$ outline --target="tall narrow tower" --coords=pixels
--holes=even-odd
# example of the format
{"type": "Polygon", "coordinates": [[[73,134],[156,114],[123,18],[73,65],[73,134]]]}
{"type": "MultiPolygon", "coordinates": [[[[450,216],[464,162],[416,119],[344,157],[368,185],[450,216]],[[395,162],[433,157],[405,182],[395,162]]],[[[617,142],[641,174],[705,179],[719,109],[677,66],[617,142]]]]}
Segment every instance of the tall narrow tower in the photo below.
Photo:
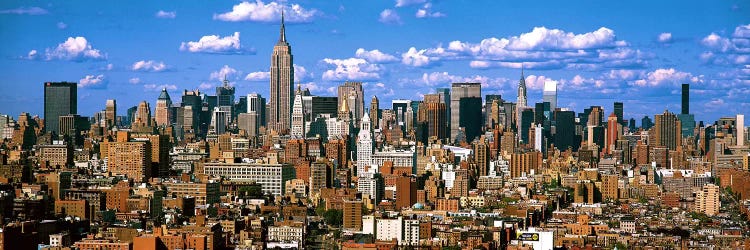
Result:
{"type": "Polygon", "coordinates": [[[172,105],[171,99],[165,87],[161,92],[157,100],[155,110],[155,120],[157,126],[166,126],[170,125],[171,117],[170,108],[172,105]]]}
{"type": "Polygon", "coordinates": [[[522,66],[521,76],[518,87],[518,94],[516,108],[516,114],[517,118],[516,121],[517,131],[521,131],[521,115],[522,111],[527,105],[527,93],[524,72],[523,73],[523,68],[522,66]]]}
{"type": "Polygon", "coordinates": [[[368,116],[364,116],[362,120],[357,142],[357,160],[356,164],[357,168],[357,176],[363,176],[363,175],[367,166],[368,168],[372,162],[371,159],[373,151],[373,142],[371,132],[371,125],[370,120],[368,116]]]}
{"type": "Polygon", "coordinates": [[[288,131],[291,127],[291,117],[293,102],[293,83],[294,79],[293,64],[293,57],[291,53],[291,48],[289,44],[286,40],[285,32],[284,17],[282,12],[280,31],[280,39],[274,47],[271,59],[270,74],[270,105],[268,117],[269,116],[268,127],[279,132],[288,131]]]}
{"type": "Polygon", "coordinates": [[[291,135],[296,138],[304,138],[305,136],[304,126],[305,124],[303,112],[304,112],[302,97],[302,92],[299,83],[295,95],[292,116],[292,122],[291,135]]]}

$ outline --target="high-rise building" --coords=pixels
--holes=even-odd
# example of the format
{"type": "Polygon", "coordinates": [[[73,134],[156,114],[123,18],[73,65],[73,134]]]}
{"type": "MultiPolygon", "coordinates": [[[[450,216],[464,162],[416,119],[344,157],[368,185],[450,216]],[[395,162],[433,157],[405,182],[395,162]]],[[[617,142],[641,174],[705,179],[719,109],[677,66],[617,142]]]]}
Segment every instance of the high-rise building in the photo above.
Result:
{"type": "Polygon", "coordinates": [[[171,125],[172,116],[170,108],[172,105],[171,99],[165,87],[161,92],[157,100],[155,110],[155,121],[157,126],[167,126],[171,125]]]}
{"type": "Polygon", "coordinates": [[[681,98],[682,96],[681,114],[688,114],[690,113],[689,106],[690,96],[689,92],[690,86],[689,84],[682,84],[682,93],[681,98]]]}
{"type": "Polygon", "coordinates": [[[150,106],[148,102],[146,101],[142,101],[138,106],[135,116],[135,120],[133,123],[133,127],[141,127],[139,128],[147,127],[151,127],[151,119],[150,106]]]}
{"type": "Polygon", "coordinates": [[[345,200],[343,206],[343,211],[342,209],[343,217],[343,228],[349,230],[360,231],[362,228],[362,213],[363,201],[353,201],[345,200]]]}
{"type": "Polygon", "coordinates": [[[377,129],[379,125],[380,112],[379,105],[379,100],[377,96],[373,95],[370,106],[369,114],[369,118],[372,124],[372,129],[377,129]]]}
{"type": "Polygon", "coordinates": [[[621,102],[614,102],[613,107],[613,111],[617,119],[617,123],[620,124],[624,124],[623,111],[623,103],[621,102]]]}
{"type": "Polygon", "coordinates": [[[357,176],[363,176],[366,168],[372,164],[371,160],[373,152],[373,141],[371,133],[371,124],[368,116],[364,116],[362,120],[357,142],[357,160],[356,164],[357,168],[357,176]]]}
{"type": "Polygon", "coordinates": [[[364,114],[364,94],[361,82],[346,82],[343,84],[338,86],[338,92],[339,110],[343,104],[343,100],[346,100],[349,111],[351,115],[352,121],[355,127],[358,127],[364,114]]]}
{"type": "MultiPolygon", "coordinates": [[[[451,111],[450,115],[450,136],[451,142],[455,141],[456,137],[459,133],[459,128],[462,127],[461,122],[462,117],[470,115],[468,114],[462,114],[461,100],[464,98],[474,97],[479,99],[479,111],[480,113],[478,118],[481,123],[481,83],[453,83],[452,85],[450,97],[450,107],[451,111]]],[[[480,122],[472,125],[481,127],[480,122]]],[[[465,104],[474,103],[472,102],[468,102],[465,104]]],[[[470,108],[476,108],[475,106],[470,108]]]]}
{"type": "Polygon", "coordinates": [[[745,136],[744,115],[742,114],[737,114],[736,117],[736,129],[735,129],[737,141],[736,145],[739,146],[744,146],[745,136]]]}
{"type": "Polygon", "coordinates": [[[218,106],[233,106],[235,102],[235,87],[230,85],[229,86],[229,82],[226,77],[227,76],[224,76],[223,85],[221,86],[216,87],[217,105],[218,106]]]}
{"type": "Polygon", "coordinates": [[[305,137],[305,123],[303,106],[302,93],[299,84],[297,90],[295,94],[292,113],[292,122],[291,133],[290,133],[292,137],[301,138],[305,137]]]}
{"type": "Polygon", "coordinates": [[[557,81],[549,80],[548,80],[544,82],[543,95],[543,102],[547,102],[550,103],[550,110],[554,112],[557,106],[557,81]]]}
{"type": "Polygon", "coordinates": [[[53,132],[56,134],[60,134],[59,127],[59,117],[64,115],[77,114],[77,87],[76,83],[68,82],[44,82],[44,89],[44,126],[47,132],[53,132]]]}
{"type": "Polygon", "coordinates": [[[266,126],[266,102],[265,98],[260,95],[261,94],[253,93],[247,95],[247,113],[256,112],[258,118],[257,123],[258,121],[258,127],[266,126]]]}
{"type": "Polygon", "coordinates": [[[555,147],[562,151],[566,150],[570,147],[573,151],[577,151],[579,144],[576,144],[575,117],[575,112],[571,111],[556,111],[555,114],[555,134],[554,139],[555,143],[555,147]]]}
{"type": "Polygon", "coordinates": [[[403,126],[406,126],[408,122],[409,116],[408,118],[407,114],[411,108],[411,100],[399,99],[394,99],[396,100],[392,100],[392,109],[393,111],[396,115],[396,123],[403,126]]]}
{"type": "Polygon", "coordinates": [[[105,108],[105,118],[106,124],[105,128],[109,128],[117,126],[117,115],[116,100],[112,99],[110,99],[106,101],[105,108]]]}
{"type": "Polygon", "coordinates": [[[699,212],[704,213],[709,216],[712,216],[718,214],[721,205],[720,200],[720,187],[713,184],[704,185],[700,191],[696,192],[695,205],[695,211],[699,212]]]}
{"type": "Polygon", "coordinates": [[[521,112],[527,105],[527,91],[525,81],[524,73],[522,67],[521,75],[521,79],[520,77],[517,93],[516,114],[517,117],[516,122],[517,130],[520,134],[521,128],[521,112]]]}
{"type": "Polygon", "coordinates": [[[530,108],[526,108],[521,110],[521,113],[517,114],[521,117],[520,122],[519,132],[520,134],[519,138],[521,142],[525,144],[530,142],[529,133],[530,130],[533,122],[534,122],[534,110],[530,108]]]}
{"type": "Polygon", "coordinates": [[[647,130],[653,127],[654,124],[649,116],[644,116],[641,120],[641,127],[645,130],[647,130]]]}
{"type": "Polygon", "coordinates": [[[681,144],[681,137],[682,139],[681,130],[681,124],[679,119],[675,114],[665,110],[664,114],[659,114],[655,115],[655,132],[654,145],[667,147],[670,150],[676,150],[681,144]]]}
{"type": "Polygon", "coordinates": [[[619,179],[618,175],[607,174],[603,174],[601,177],[602,184],[601,185],[601,194],[603,200],[615,200],[619,199],[618,185],[619,179]]]}
{"type": "Polygon", "coordinates": [[[268,116],[268,127],[273,130],[280,132],[288,131],[291,127],[291,116],[292,110],[294,85],[293,87],[294,78],[293,57],[291,51],[291,47],[286,39],[285,32],[284,18],[282,13],[280,32],[280,39],[274,47],[271,59],[270,76],[270,100],[269,104],[270,108],[268,116]]]}
{"type": "Polygon", "coordinates": [[[474,160],[476,164],[477,168],[476,174],[479,176],[487,176],[490,171],[489,166],[490,168],[490,156],[489,143],[484,136],[474,142],[473,145],[474,160]]]}
{"type": "Polygon", "coordinates": [[[106,143],[107,148],[108,172],[114,175],[125,175],[129,178],[139,181],[147,180],[151,175],[151,147],[149,141],[132,141],[125,139],[118,138],[118,142],[112,142],[106,143]]]}
{"type": "Polygon", "coordinates": [[[615,147],[617,141],[622,133],[621,126],[617,120],[618,118],[614,112],[607,118],[607,129],[606,133],[607,133],[604,151],[608,154],[611,154],[615,147]]]}
{"type": "Polygon", "coordinates": [[[416,201],[417,197],[416,196],[417,186],[415,180],[408,176],[401,176],[396,178],[396,200],[395,205],[397,209],[404,208],[410,208],[416,201]]]}
{"type": "MultiPolygon", "coordinates": [[[[200,131],[201,118],[200,115],[202,108],[202,103],[201,94],[199,90],[189,91],[185,89],[181,98],[182,104],[183,120],[183,130],[187,133],[201,134],[206,131],[200,131]]],[[[135,120],[132,121],[134,124],[135,120]]]]}
{"type": "Polygon", "coordinates": [[[446,115],[447,119],[446,136],[450,138],[451,126],[451,121],[452,117],[451,112],[451,95],[450,91],[452,91],[448,88],[437,88],[436,91],[439,97],[440,102],[445,104],[446,106],[446,115]]]}
{"type": "MultiPolygon", "coordinates": [[[[422,107],[419,109],[418,116],[418,122],[425,122],[427,126],[427,136],[431,137],[433,136],[441,140],[447,138],[447,130],[446,104],[439,102],[428,101],[430,94],[425,95],[425,102],[421,103],[422,107]]],[[[437,96],[436,94],[433,96],[437,96]]]]}

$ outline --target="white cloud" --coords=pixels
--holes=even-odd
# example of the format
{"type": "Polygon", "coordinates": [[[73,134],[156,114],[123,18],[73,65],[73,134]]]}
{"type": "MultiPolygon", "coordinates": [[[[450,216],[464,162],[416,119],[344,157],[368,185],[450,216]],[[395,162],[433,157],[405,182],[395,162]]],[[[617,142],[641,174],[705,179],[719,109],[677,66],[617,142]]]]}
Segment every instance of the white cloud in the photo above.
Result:
{"type": "MultiPolygon", "coordinates": [[[[99,50],[93,48],[91,44],[90,45],[85,37],[69,37],[65,42],[61,43],[55,48],[47,48],[45,51],[45,60],[67,60],[74,61],[97,60],[106,60],[106,55],[99,50]]],[[[36,54],[35,50],[31,50],[28,54],[36,54]]]]}
{"type": "Polygon", "coordinates": [[[213,88],[213,85],[209,83],[201,83],[198,87],[198,89],[203,90],[207,90],[213,88]]]}
{"type": "Polygon", "coordinates": [[[678,71],[673,68],[666,69],[660,68],[650,72],[648,72],[643,79],[639,79],[633,82],[634,85],[639,86],[657,86],[669,84],[673,84],[675,85],[688,82],[694,83],[703,82],[704,75],[695,76],[690,73],[686,72],[678,71]]]}
{"type": "Polygon", "coordinates": [[[79,88],[104,87],[105,79],[104,75],[99,74],[101,75],[87,75],[83,77],[85,78],[80,79],[78,85],[79,88]]]}
{"type": "Polygon", "coordinates": [[[176,18],[176,12],[174,11],[169,11],[159,10],[155,15],[157,18],[172,19],[176,18]]]}
{"type": "Polygon", "coordinates": [[[112,63],[110,63],[106,65],[104,69],[104,70],[109,71],[113,69],[114,67],[112,63]]]}
{"type": "Polygon", "coordinates": [[[428,51],[424,49],[418,50],[412,46],[407,52],[402,54],[402,63],[406,65],[417,67],[422,67],[431,65],[438,58],[430,58],[429,56],[425,55],[428,51]]]}
{"type": "Polygon", "coordinates": [[[324,72],[321,79],[328,81],[351,80],[372,80],[381,78],[379,72],[383,69],[378,65],[369,63],[365,60],[360,58],[335,59],[326,58],[322,61],[330,65],[335,65],[335,69],[331,69],[324,72]]]}
{"type": "Polygon", "coordinates": [[[733,34],[733,37],[738,38],[750,38],[750,24],[746,25],[741,25],[735,28],[735,30],[733,34]]]}
{"type": "Polygon", "coordinates": [[[251,81],[268,81],[270,78],[270,72],[266,71],[260,71],[256,72],[252,72],[246,75],[244,79],[244,80],[251,81]]]}
{"type": "Polygon", "coordinates": [[[434,18],[443,17],[446,15],[440,12],[434,12],[431,10],[432,4],[430,3],[425,3],[422,8],[418,9],[416,13],[415,12],[415,17],[420,18],[434,18]]]}
{"type": "Polygon", "coordinates": [[[141,79],[137,77],[133,77],[135,78],[130,78],[129,81],[129,83],[133,84],[137,84],[141,82],[141,79]]]}
{"type": "Polygon", "coordinates": [[[154,84],[145,84],[143,86],[146,91],[161,91],[162,89],[171,90],[177,90],[177,86],[173,84],[164,84],[160,85],[154,84]]]}
{"type": "Polygon", "coordinates": [[[28,59],[32,60],[37,58],[38,54],[37,50],[31,50],[27,55],[27,59],[28,59]]]}
{"type": "Polygon", "coordinates": [[[47,10],[39,7],[19,7],[21,8],[0,10],[0,14],[8,14],[27,15],[44,15],[49,13],[47,10]]]}
{"type": "Polygon", "coordinates": [[[398,60],[395,56],[388,54],[382,52],[376,49],[374,50],[368,51],[363,48],[360,48],[356,50],[355,55],[357,58],[361,58],[367,60],[368,62],[375,63],[386,63],[398,61],[398,60]]]}
{"type": "Polygon", "coordinates": [[[412,5],[421,4],[427,2],[427,0],[396,0],[396,7],[402,7],[412,5]]]}
{"type": "Polygon", "coordinates": [[[313,77],[313,75],[310,71],[309,73],[306,68],[302,66],[295,64],[293,65],[294,69],[294,77],[295,81],[303,81],[309,78],[313,77]]]}
{"type": "Polygon", "coordinates": [[[167,65],[162,62],[158,62],[151,60],[145,61],[143,60],[135,62],[131,67],[131,70],[136,71],[157,72],[161,72],[167,69],[167,65]]]}
{"type": "Polygon", "coordinates": [[[394,10],[390,9],[385,9],[380,13],[378,21],[382,23],[389,24],[401,24],[402,22],[400,17],[394,10]]]}
{"type": "Polygon", "coordinates": [[[56,25],[58,29],[66,29],[68,25],[63,22],[58,22],[56,25]]]}
{"type": "Polygon", "coordinates": [[[482,61],[472,60],[469,65],[471,68],[484,69],[488,68],[490,67],[492,63],[488,61],[482,61]]]}
{"type": "Polygon", "coordinates": [[[606,78],[614,80],[632,80],[638,77],[640,77],[642,72],[633,70],[618,69],[620,70],[611,70],[607,73],[606,74],[606,78]]]}
{"type": "Polygon", "coordinates": [[[408,65],[423,64],[428,61],[453,60],[469,60],[469,66],[476,68],[501,67],[520,68],[522,64],[529,68],[548,69],[560,69],[568,67],[578,69],[596,69],[600,67],[616,68],[621,67],[640,67],[646,64],[645,60],[653,56],[630,48],[627,42],[617,39],[613,30],[603,27],[591,32],[577,34],[557,29],[548,29],[544,27],[536,27],[530,32],[515,36],[503,38],[492,37],[484,39],[477,43],[466,42],[457,40],[449,42],[447,47],[438,46],[433,48],[423,49],[415,49],[402,55],[402,62],[408,65]],[[404,60],[407,55],[410,59],[404,60]]]}
{"type": "Polygon", "coordinates": [[[209,79],[212,80],[220,80],[220,81],[226,78],[229,79],[236,79],[242,72],[237,71],[236,69],[232,68],[227,65],[224,65],[220,70],[216,71],[210,73],[210,75],[209,79]]]}
{"type": "Polygon", "coordinates": [[[712,50],[722,52],[727,52],[734,49],[734,46],[730,40],[726,38],[724,38],[720,36],[715,33],[711,33],[711,34],[702,39],[701,42],[704,46],[712,50]]]}
{"type": "Polygon", "coordinates": [[[672,34],[670,33],[662,33],[658,35],[657,40],[658,42],[663,43],[668,43],[672,42],[672,34]]]}
{"type": "Polygon", "coordinates": [[[482,88],[490,88],[497,89],[502,87],[506,85],[510,81],[506,78],[492,78],[484,76],[476,75],[468,77],[460,76],[456,75],[452,75],[447,72],[433,72],[429,73],[423,73],[421,79],[413,83],[422,84],[426,86],[432,87],[451,83],[462,82],[475,82],[482,83],[482,88]]]}
{"type": "Polygon", "coordinates": [[[284,14],[285,22],[296,23],[303,23],[312,22],[315,16],[319,15],[319,11],[315,9],[306,9],[297,4],[292,4],[291,6],[287,6],[282,3],[271,1],[266,5],[262,0],[257,0],[254,2],[249,2],[245,1],[233,6],[232,11],[220,14],[214,14],[213,19],[218,20],[236,22],[244,21],[265,22],[278,22],[281,18],[282,9],[284,14]]]}
{"type": "Polygon", "coordinates": [[[230,36],[221,37],[217,35],[209,35],[201,37],[198,42],[190,41],[181,43],[180,50],[183,51],[209,53],[242,53],[243,51],[241,47],[240,40],[240,32],[234,32],[234,34],[230,36]]]}

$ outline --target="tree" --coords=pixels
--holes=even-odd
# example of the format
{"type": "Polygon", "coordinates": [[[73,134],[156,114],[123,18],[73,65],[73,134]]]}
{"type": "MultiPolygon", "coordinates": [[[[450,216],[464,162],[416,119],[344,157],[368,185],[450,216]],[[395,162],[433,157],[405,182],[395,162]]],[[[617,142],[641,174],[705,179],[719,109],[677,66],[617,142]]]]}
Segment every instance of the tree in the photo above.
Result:
{"type": "Polygon", "coordinates": [[[323,215],[324,220],[327,224],[331,226],[338,227],[342,225],[343,221],[343,214],[342,210],[335,209],[331,209],[324,212],[323,215]]]}

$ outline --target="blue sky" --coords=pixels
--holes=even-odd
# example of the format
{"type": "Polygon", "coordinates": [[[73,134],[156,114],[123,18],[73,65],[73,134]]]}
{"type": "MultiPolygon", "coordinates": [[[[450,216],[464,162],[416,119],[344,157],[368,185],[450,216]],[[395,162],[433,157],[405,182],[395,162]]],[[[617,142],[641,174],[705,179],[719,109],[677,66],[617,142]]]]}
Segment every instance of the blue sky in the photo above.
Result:
{"type": "Polygon", "coordinates": [[[210,95],[226,74],[240,95],[256,92],[267,97],[270,54],[278,38],[280,11],[284,8],[287,19],[287,37],[292,47],[298,80],[315,95],[335,95],[335,86],[347,80],[364,81],[367,99],[376,94],[384,104],[393,99],[414,99],[457,81],[478,81],[483,83],[483,94],[502,94],[504,99],[514,101],[522,63],[529,88],[529,104],[541,101],[541,87],[545,81],[558,81],[559,105],[579,111],[591,105],[602,105],[609,114],[614,101],[624,101],[626,118],[657,114],[667,109],[679,113],[680,83],[692,83],[691,110],[698,120],[711,120],[740,113],[750,114],[750,3],[743,1],[466,1],[455,0],[339,1],[264,1],[188,1],[172,2],[130,1],[127,5],[109,1],[1,1],[0,6],[0,37],[4,42],[0,49],[0,112],[17,116],[20,112],[43,113],[43,81],[74,81],[79,83],[79,114],[90,115],[104,108],[105,99],[116,99],[121,113],[143,100],[154,103],[161,88],[168,88],[174,101],[179,101],[182,90],[199,88],[210,95]]]}

